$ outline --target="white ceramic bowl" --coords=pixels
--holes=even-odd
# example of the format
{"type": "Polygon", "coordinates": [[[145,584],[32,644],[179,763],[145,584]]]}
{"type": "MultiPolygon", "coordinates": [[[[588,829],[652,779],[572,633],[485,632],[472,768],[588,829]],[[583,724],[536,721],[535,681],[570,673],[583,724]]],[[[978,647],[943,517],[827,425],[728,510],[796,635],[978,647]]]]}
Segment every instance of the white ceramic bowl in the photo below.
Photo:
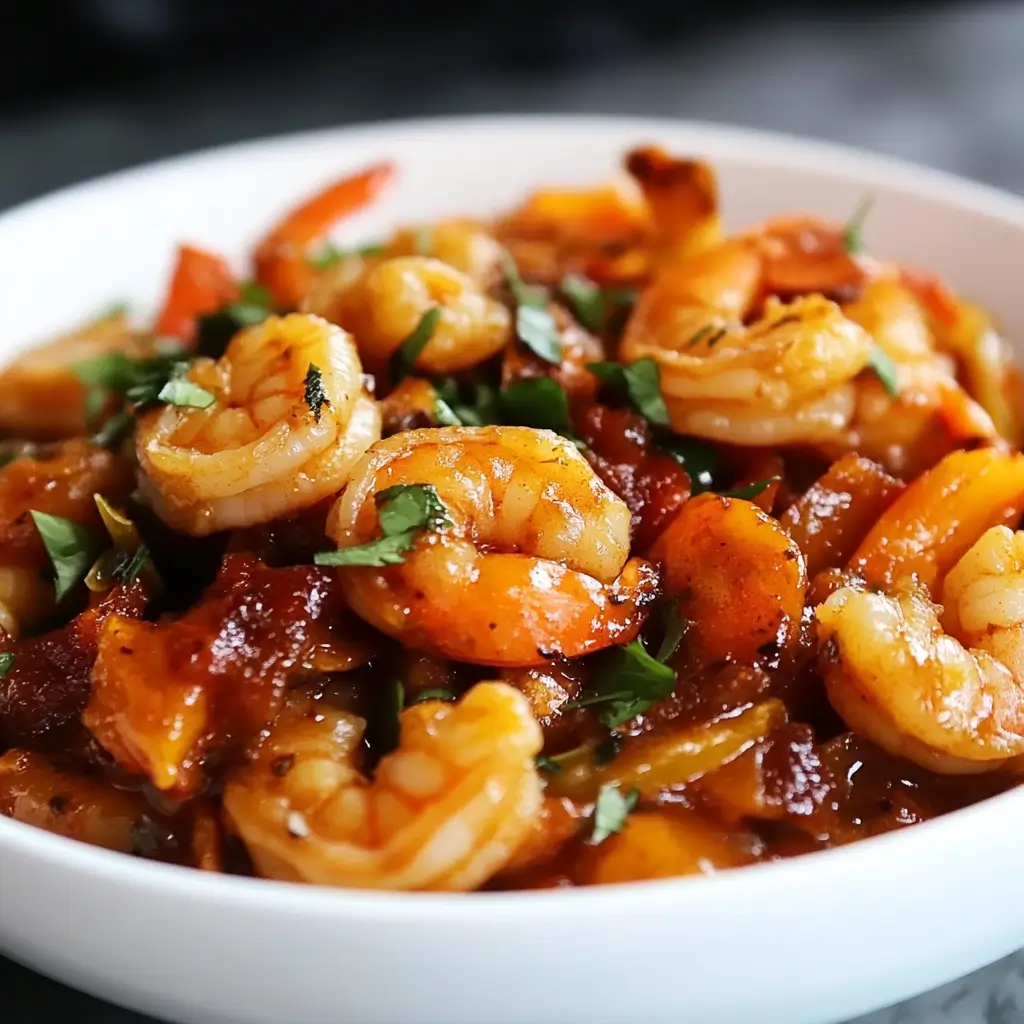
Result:
{"type": "MultiPolygon", "coordinates": [[[[929,824],[827,853],[710,877],[555,892],[461,895],[370,894],[213,876],[109,854],[0,818],[0,949],[18,960],[104,998],[178,1022],[249,1024],[442,1024],[684,1022],[691,1024],[819,1024],[846,1019],[946,982],[1024,946],[1024,787],[929,824]]],[[[2,357],[118,298],[155,302],[163,287],[177,240],[194,240],[241,258],[256,233],[284,208],[327,178],[381,157],[397,159],[402,179],[376,207],[345,226],[341,239],[367,240],[399,221],[502,208],[540,182],[599,182],[615,170],[625,147],[646,140],[712,159],[720,174],[726,214],[732,225],[796,208],[845,218],[867,191],[877,196],[865,233],[874,252],[934,268],[998,313],[1010,335],[1024,342],[1024,201],[937,173],[843,149],[753,132],[675,122],[575,117],[486,118],[391,124],[271,140],[162,163],[55,194],[0,217],[0,279],[6,282],[2,357]]]]}

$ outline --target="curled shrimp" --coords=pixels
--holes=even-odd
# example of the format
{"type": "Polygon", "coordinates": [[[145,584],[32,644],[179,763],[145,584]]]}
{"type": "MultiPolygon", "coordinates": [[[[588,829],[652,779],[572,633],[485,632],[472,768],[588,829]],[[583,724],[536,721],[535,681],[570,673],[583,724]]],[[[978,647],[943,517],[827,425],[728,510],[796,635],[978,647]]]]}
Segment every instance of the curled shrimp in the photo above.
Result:
{"type": "Polygon", "coordinates": [[[425,315],[436,308],[440,315],[428,341],[415,360],[414,369],[421,373],[448,374],[473,367],[501,351],[512,338],[511,316],[505,305],[486,294],[472,278],[433,257],[409,256],[383,260],[358,279],[330,311],[331,318],[354,335],[362,358],[375,371],[385,368],[391,356],[416,330],[425,315]]]}
{"type": "Polygon", "coordinates": [[[353,479],[328,516],[327,533],[341,549],[372,541],[376,528],[374,494],[397,484],[433,484],[453,524],[442,532],[421,535],[401,565],[345,568],[342,579],[346,597],[356,614],[406,645],[452,659],[493,666],[524,667],[544,664],[559,654],[574,657],[633,639],[643,621],[644,609],[656,590],[656,574],[647,562],[628,560],[630,517],[628,507],[605,486],[573,444],[549,431],[520,427],[455,427],[409,431],[375,444],[353,473],[353,479]]]}
{"type": "Polygon", "coordinates": [[[120,313],[101,319],[37,347],[21,356],[0,373],[0,433],[35,440],[49,440],[85,434],[87,429],[86,386],[75,372],[74,365],[118,352],[133,356],[145,354],[148,343],[134,332],[126,316],[120,313]]]}
{"type": "Polygon", "coordinates": [[[855,397],[852,381],[867,366],[873,339],[829,300],[813,294],[785,305],[770,298],[760,319],[748,327],[742,321],[756,299],[761,284],[762,262],[757,252],[742,240],[734,240],[663,269],[641,296],[623,337],[620,355],[625,363],[652,357],[660,368],[660,382],[674,430],[734,444],[761,446],[820,441],[840,434],[852,417],[855,397]]]}
{"type": "Polygon", "coordinates": [[[399,748],[382,759],[371,782],[359,768],[358,757],[365,722],[351,715],[320,705],[276,724],[254,758],[227,780],[223,805],[229,823],[243,839],[259,873],[267,877],[336,886],[399,890],[469,890],[477,887],[506,865],[529,833],[542,802],[542,787],[533,759],[542,747],[541,732],[522,693],[505,684],[485,681],[474,686],[456,705],[426,700],[401,712],[399,748]]]}
{"type": "Polygon", "coordinates": [[[13,636],[43,620],[54,608],[54,587],[47,574],[49,559],[38,531],[30,515],[31,511],[48,514],[86,526],[100,526],[100,516],[93,496],[99,492],[115,503],[124,499],[132,489],[131,469],[108,451],[81,440],[60,442],[36,454],[21,456],[0,469],[0,627],[13,636]]]}
{"type": "Polygon", "coordinates": [[[316,278],[316,272],[308,258],[308,248],[338,220],[354,213],[374,200],[394,177],[395,169],[391,163],[383,162],[374,165],[357,174],[339,180],[290,211],[259,243],[253,258],[256,280],[269,290],[277,308],[289,310],[298,308],[316,278]]]}
{"type": "Polygon", "coordinates": [[[216,397],[207,408],[168,406],[148,412],[139,419],[136,440],[142,487],[160,516],[174,528],[195,536],[269,521],[306,508],[341,490],[355,461],[380,434],[380,410],[363,388],[360,359],[350,338],[338,328],[310,314],[294,314],[271,318],[234,336],[221,360],[197,359],[189,366],[188,377],[216,397]]]}
{"type": "Polygon", "coordinates": [[[1024,532],[997,525],[986,532],[951,569],[943,586],[941,607],[934,604],[922,589],[908,584],[887,594],[849,585],[831,596],[816,612],[822,645],[820,660],[830,701],[849,726],[888,751],[938,773],[969,774],[997,769],[1015,761],[1024,768],[1024,532]]]}

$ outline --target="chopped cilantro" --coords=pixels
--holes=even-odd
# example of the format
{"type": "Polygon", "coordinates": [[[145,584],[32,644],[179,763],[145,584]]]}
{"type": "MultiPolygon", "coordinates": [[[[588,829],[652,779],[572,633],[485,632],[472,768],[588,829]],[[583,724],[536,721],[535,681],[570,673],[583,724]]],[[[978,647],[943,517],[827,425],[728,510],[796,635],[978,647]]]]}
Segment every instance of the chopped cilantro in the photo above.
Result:
{"type": "Polygon", "coordinates": [[[876,345],[872,348],[868,363],[871,370],[875,373],[888,395],[893,398],[898,397],[900,390],[898,369],[892,359],[880,346],[876,345]]]}
{"type": "Polygon", "coordinates": [[[781,480],[780,476],[772,476],[749,484],[737,487],[722,493],[722,497],[741,499],[751,501],[757,497],[773,484],[781,480]]]}
{"type": "Polygon", "coordinates": [[[517,380],[499,394],[503,421],[507,424],[549,429],[571,440],[576,440],[572,428],[567,395],[562,387],[553,379],[546,377],[536,377],[517,380]]]}
{"type": "Polygon", "coordinates": [[[331,243],[327,243],[315,253],[307,256],[307,263],[316,270],[325,270],[346,259],[356,256],[369,256],[383,254],[387,248],[387,244],[378,242],[346,249],[339,248],[331,243]]]}
{"type": "Polygon", "coordinates": [[[215,396],[186,378],[184,374],[186,368],[184,364],[180,364],[179,368],[174,371],[171,377],[163,386],[157,394],[157,400],[169,405],[202,409],[207,408],[215,402],[215,396]]]}
{"type": "Polygon", "coordinates": [[[435,305],[425,312],[415,328],[401,344],[392,356],[390,365],[392,380],[392,384],[396,384],[414,371],[416,361],[433,336],[441,315],[441,308],[435,305]]]}
{"type": "Polygon", "coordinates": [[[571,273],[566,275],[561,282],[560,289],[572,308],[576,318],[583,327],[592,332],[600,332],[608,327],[611,314],[630,309],[636,300],[636,292],[629,289],[603,289],[584,275],[571,273]]]}
{"type": "Polygon", "coordinates": [[[79,583],[83,581],[97,553],[99,543],[94,531],[80,524],[45,513],[32,510],[30,514],[40,536],[54,571],[56,597],[58,602],[79,583]]]}
{"type": "Polygon", "coordinates": [[[712,474],[717,467],[718,455],[716,448],[712,445],[699,439],[674,435],[662,435],[655,440],[660,449],[674,458],[682,465],[691,481],[691,495],[696,495],[710,489],[712,482],[712,474]]]}
{"type": "Polygon", "coordinates": [[[360,546],[318,553],[314,557],[315,564],[323,566],[384,566],[404,563],[404,553],[411,549],[418,534],[426,530],[436,532],[452,524],[446,508],[432,485],[413,484],[394,486],[374,494],[382,537],[360,546]]]}
{"type": "Polygon", "coordinates": [[[421,691],[415,695],[409,703],[411,705],[433,700],[438,700],[447,702],[451,702],[457,700],[457,695],[452,691],[446,688],[429,688],[421,691]]]}
{"type": "Polygon", "coordinates": [[[306,403],[313,415],[316,423],[320,422],[324,405],[330,406],[330,402],[324,389],[322,371],[314,364],[310,362],[305,379],[304,398],[306,403]]]}
{"type": "Polygon", "coordinates": [[[499,407],[499,392],[491,385],[479,382],[473,385],[471,397],[467,400],[463,397],[459,387],[454,380],[448,378],[434,383],[439,405],[436,410],[438,421],[442,422],[441,416],[451,415],[455,420],[444,425],[484,426],[501,423],[502,419],[499,407]],[[447,408],[443,413],[440,409],[440,402],[447,408]]]}
{"type": "Polygon", "coordinates": [[[664,663],[674,656],[690,624],[687,620],[683,620],[679,615],[677,602],[673,600],[667,600],[662,606],[663,639],[656,656],[657,661],[664,663]]]}
{"type": "Polygon", "coordinates": [[[14,662],[14,654],[10,652],[0,653],[0,679],[2,679],[6,676],[14,662]]]}
{"type": "Polygon", "coordinates": [[[273,300],[270,291],[257,281],[246,281],[241,284],[240,289],[242,300],[245,304],[269,309],[273,308],[273,300]]]}
{"type": "Polygon", "coordinates": [[[605,784],[599,791],[594,808],[593,829],[590,841],[593,845],[597,845],[612,835],[622,830],[629,815],[637,805],[640,794],[636,788],[623,795],[616,784],[605,784]]]}
{"type": "Polygon", "coordinates": [[[660,373],[656,363],[650,356],[625,365],[612,362],[587,363],[587,368],[604,383],[615,390],[624,391],[635,409],[655,427],[666,428],[670,426],[668,410],[660,389],[660,373]]]}
{"type": "Polygon", "coordinates": [[[134,553],[119,560],[115,565],[111,574],[114,581],[122,585],[130,585],[139,577],[149,560],[150,555],[147,546],[141,543],[134,553]]]}
{"type": "Polygon", "coordinates": [[[852,256],[862,255],[866,249],[863,238],[863,229],[864,223],[874,201],[874,197],[869,195],[864,197],[860,202],[849,220],[844,227],[842,233],[842,242],[844,250],[852,256]]]}
{"type": "Polygon", "coordinates": [[[506,251],[504,262],[505,278],[514,299],[516,335],[524,344],[540,358],[554,365],[561,364],[563,355],[561,342],[554,319],[548,308],[548,296],[546,290],[525,285],[513,258],[506,251]]]}
{"type": "Polygon", "coordinates": [[[562,766],[555,758],[539,755],[535,759],[535,764],[538,770],[551,774],[556,774],[562,771],[562,766]]]}
{"type": "MultiPolygon", "coordinates": [[[[218,311],[196,318],[196,354],[216,359],[222,357],[229,342],[241,329],[259,324],[268,318],[272,313],[269,302],[257,302],[249,298],[229,303],[218,311]]],[[[249,291],[252,297],[262,297],[260,292],[249,291]]]]}

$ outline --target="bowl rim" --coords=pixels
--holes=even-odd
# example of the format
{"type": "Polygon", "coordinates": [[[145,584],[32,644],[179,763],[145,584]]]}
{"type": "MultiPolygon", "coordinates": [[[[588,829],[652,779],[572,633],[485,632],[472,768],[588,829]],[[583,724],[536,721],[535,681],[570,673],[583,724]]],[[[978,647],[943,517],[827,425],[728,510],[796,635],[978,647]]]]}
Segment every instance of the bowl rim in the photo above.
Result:
{"type": "MultiPolygon", "coordinates": [[[[364,918],[427,921],[442,913],[448,922],[479,920],[481,912],[495,923],[554,917],[569,909],[600,917],[621,909],[655,909],[669,899],[721,899],[725,889],[737,900],[756,890],[796,884],[810,890],[839,877],[867,879],[897,851],[905,858],[931,859],[954,837],[976,828],[980,837],[989,828],[1024,811],[1024,785],[932,820],[839,847],[713,874],[579,887],[463,893],[413,893],[338,888],[211,873],[97,848],[0,815],[0,855],[15,853],[45,866],[133,889],[162,888],[177,899],[234,906],[259,904],[264,911],[330,917],[340,913],[364,918]]],[[[1024,197],[914,162],[847,145],[780,132],[694,120],[614,114],[508,114],[397,118],[248,139],[141,163],[52,191],[0,212],[0,234],[21,219],[36,217],[61,204],[88,202],[91,194],[154,176],[171,176],[198,166],[254,158],[279,149],[371,143],[397,136],[442,140],[447,132],[537,132],[564,135],[567,131],[630,132],[635,135],[690,135],[695,147],[708,146],[735,159],[779,168],[861,180],[865,184],[910,192],[950,207],[996,219],[1024,231],[1024,197]]]]}

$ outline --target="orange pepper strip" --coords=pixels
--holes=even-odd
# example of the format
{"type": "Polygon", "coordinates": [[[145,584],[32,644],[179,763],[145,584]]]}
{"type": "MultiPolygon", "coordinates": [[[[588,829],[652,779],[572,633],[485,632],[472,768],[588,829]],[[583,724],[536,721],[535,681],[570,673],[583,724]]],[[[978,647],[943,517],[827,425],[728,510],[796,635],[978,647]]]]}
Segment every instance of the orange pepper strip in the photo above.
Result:
{"type": "Polygon", "coordinates": [[[197,317],[213,312],[239,297],[239,286],[227,264],[220,256],[188,245],[180,245],[178,252],[178,260],[173,272],[165,304],[155,326],[156,333],[180,338],[190,343],[194,339],[197,317]]]}
{"type": "Polygon", "coordinates": [[[357,211],[371,202],[394,179],[395,167],[391,162],[382,162],[332,184],[288,213],[261,241],[254,253],[255,279],[269,290],[276,306],[284,311],[297,308],[312,284],[314,273],[306,258],[308,246],[327,231],[336,221],[357,211]]]}

